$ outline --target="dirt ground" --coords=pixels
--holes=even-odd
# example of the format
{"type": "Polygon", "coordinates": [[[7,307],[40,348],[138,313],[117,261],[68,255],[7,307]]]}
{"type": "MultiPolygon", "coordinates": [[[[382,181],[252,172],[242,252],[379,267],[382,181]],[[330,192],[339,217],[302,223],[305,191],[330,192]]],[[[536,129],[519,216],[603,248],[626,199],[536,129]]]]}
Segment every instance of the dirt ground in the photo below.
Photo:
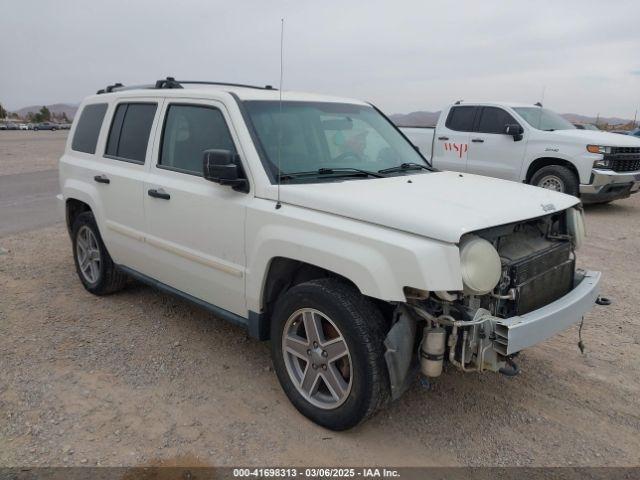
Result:
{"type": "Polygon", "coordinates": [[[57,163],[63,151],[68,131],[0,131],[0,175],[6,175],[47,170],[57,168],[57,163]]]}
{"type": "MultiPolygon", "coordinates": [[[[82,287],[74,272],[69,239],[63,226],[57,225],[0,239],[0,466],[55,465],[304,465],[422,465],[637,466],[640,462],[640,287],[640,235],[640,197],[587,209],[589,241],[578,253],[579,266],[603,271],[603,293],[614,299],[611,307],[597,307],[584,319],[583,338],[587,349],[583,356],[577,348],[577,326],[519,356],[522,374],[511,379],[492,373],[462,374],[450,367],[429,389],[417,381],[405,396],[356,429],[341,434],[324,430],[299,415],[281,391],[271,365],[267,344],[249,339],[243,331],[186,303],[133,282],[122,293],[100,298],[90,295],[82,287]]],[[[34,140],[5,140],[7,132],[0,132],[0,172],[4,174],[51,168],[64,145],[60,132],[8,132],[34,140]]]]}

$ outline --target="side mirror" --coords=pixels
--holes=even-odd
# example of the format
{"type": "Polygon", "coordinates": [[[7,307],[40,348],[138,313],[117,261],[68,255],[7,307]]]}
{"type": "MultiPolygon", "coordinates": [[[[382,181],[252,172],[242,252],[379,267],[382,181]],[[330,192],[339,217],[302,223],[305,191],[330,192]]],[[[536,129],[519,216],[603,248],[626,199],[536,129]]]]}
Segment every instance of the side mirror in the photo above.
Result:
{"type": "Polygon", "coordinates": [[[518,141],[522,140],[523,136],[524,130],[522,126],[518,124],[506,124],[504,129],[504,133],[507,135],[511,135],[513,137],[514,141],[518,141]]]}
{"type": "Polygon", "coordinates": [[[203,151],[203,177],[208,180],[223,185],[229,185],[235,190],[248,191],[248,183],[239,160],[238,155],[228,150],[211,149],[203,151]]]}

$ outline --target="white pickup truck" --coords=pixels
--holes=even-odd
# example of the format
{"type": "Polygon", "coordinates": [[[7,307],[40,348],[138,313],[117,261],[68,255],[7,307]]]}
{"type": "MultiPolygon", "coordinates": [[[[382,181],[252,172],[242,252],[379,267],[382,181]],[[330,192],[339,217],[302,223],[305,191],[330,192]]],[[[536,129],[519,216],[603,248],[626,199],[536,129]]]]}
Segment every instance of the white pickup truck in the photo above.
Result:
{"type": "Polygon", "coordinates": [[[292,92],[281,93],[273,89],[204,82],[179,82],[170,78],[142,87],[111,86],[82,101],[59,165],[61,214],[67,221],[78,278],[89,292],[100,296],[117,292],[131,277],[194,303],[243,328],[255,339],[270,340],[273,365],[285,393],[300,412],[327,428],[346,429],[369,417],[389,400],[398,398],[414,378],[418,367],[429,377],[440,376],[444,361],[460,371],[518,373],[513,356],[581,320],[597,298],[601,273],[575,268],[575,252],[584,237],[583,213],[577,197],[483,176],[434,171],[389,120],[367,102],[292,92]]]}
{"type": "Polygon", "coordinates": [[[526,183],[580,197],[584,203],[605,202],[628,197],[640,189],[640,138],[590,130],[580,130],[556,113],[541,106],[494,102],[456,102],[442,112],[435,128],[403,127],[402,131],[437,169],[472,173],[526,183]]]}

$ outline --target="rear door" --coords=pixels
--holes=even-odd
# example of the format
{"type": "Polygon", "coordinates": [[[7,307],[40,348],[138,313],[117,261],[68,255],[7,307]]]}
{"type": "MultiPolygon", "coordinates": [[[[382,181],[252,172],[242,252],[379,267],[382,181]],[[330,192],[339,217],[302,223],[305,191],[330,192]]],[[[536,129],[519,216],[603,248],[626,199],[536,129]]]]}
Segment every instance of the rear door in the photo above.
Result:
{"type": "Polygon", "coordinates": [[[478,117],[476,131],[471,133],[468,153],[467,172],[509,180],[518,181],[526,148],[526,142],[524,138],[514,142],[514,137],[504,133],[506,124],[520,124],[505,109],[497,107],[488,106],[481,108],[478,117]]]}
{"type": "Polygon", "coordinates": [[[441,127],[436,128],[433,154],[434,166],[440,169],[464,172],[467,171],[467,161],[469,145],[469,135],[472,130],[478,108],[474,106],[468,106],[454,106],[450,109],[444,122],[441,127]]]}
{"type": "Polygon", "coordinates": [[[242,155],[238,148],[239,143],[228,119],[228,115],[222,102],[182,98],[179,100],[166,100],[154,150],[153,160],[144,190],[144,202],[147,232],[146,241],[153,260],[150,265],[152,277],[182,292],[241,316],[247,315],[244,293],[245,269],[244,232],[245,214],[250,195],[202,178],[202,151],[209,149],[230,150],[242,155]]]}
{"type": "Polygon", "coordinates": [[[112,106],[108,134],[104,143],[100,165],[93,180],[100,193],[104,209],[105,222],[101,231],[108,249],[116,263],[124,265],[143,273],[147,272],[148,258],[143,236],[145,225],[145,219],[143,207],[143,191],[146,168],[150,158],[154,127],[157,121],[159,106],[158,99],[142,98],[116,102],[112,106]]]}

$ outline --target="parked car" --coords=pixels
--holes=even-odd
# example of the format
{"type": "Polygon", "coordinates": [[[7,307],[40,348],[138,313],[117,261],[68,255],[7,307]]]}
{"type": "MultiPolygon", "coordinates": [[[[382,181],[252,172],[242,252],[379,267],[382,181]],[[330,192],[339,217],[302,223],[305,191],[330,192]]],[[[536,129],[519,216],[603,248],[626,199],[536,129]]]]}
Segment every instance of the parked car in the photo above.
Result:
{"type": "Polygon", "coordinates": [[[576,129],[572,124],[554,112],[536,105],[490,102],[483,103],[457,102],[443,111],[435,128],[401,128],[405,135],[418,147],[434,166],[441,169],[485,175],[530,184],[580,197],[583,202],[605,202],[627,197],[640,190],[640,140],[611,134],[607,132],[576,129]]]}
{"type": "Polygon", "coordinates": [[[19,125],[19,130],[28,130],[28,128],[27,124],[22,123],[20,124],[19,125]]]}
{"type": "Polygon", "coordinates": [[[7,130],[7,127],[5,123],[0,123],[0,130],[7,130]]]}
{"type": "Polygon", "coordinates": [[[42,122],[35,125],[34,128],[35,131],[42,130],[48,130],[55,131],[59,129],[59,125],[55,123],[49,122],[42,122]]]}
{"type": "Polygon", "coordinates": [[[516,375],[515,355],[580,321],[597,298],[601,273],[576,269],[574,252],[584,239],[584,219],[579,199],[562,193],[498,179],[434,170],[381,111],[366,102],[293,92],[280,93],[271,88],[218,84],[194,86],[169,78],[149,87],[121,90],[111,87],[83,100],[59,164],[61,213],[67,222],[78,277],[87,291],[100,296],[119,291],[128,276],[190,301],[247,330],[252,337],[270,341],[273,364],[282,388],[297,409],[316,423],[337,430],[353,427],[406,390],[418,365],[426,376],[440,376],[444,360],[464,372],[490,371],[516,375]]]}
{"type": "Polygon", "coordinates": [[[585,123],[573,123],[574,127],[581,130],[585,130],[600,131],[600,130],[596,125],[585,123]]]}
{"type": "Polygon", "coordinates": [[[18,124],[10,122],[8,123],[6,123],[6,129],[9,130],[18,130],[19,128],[18,124]]]}

